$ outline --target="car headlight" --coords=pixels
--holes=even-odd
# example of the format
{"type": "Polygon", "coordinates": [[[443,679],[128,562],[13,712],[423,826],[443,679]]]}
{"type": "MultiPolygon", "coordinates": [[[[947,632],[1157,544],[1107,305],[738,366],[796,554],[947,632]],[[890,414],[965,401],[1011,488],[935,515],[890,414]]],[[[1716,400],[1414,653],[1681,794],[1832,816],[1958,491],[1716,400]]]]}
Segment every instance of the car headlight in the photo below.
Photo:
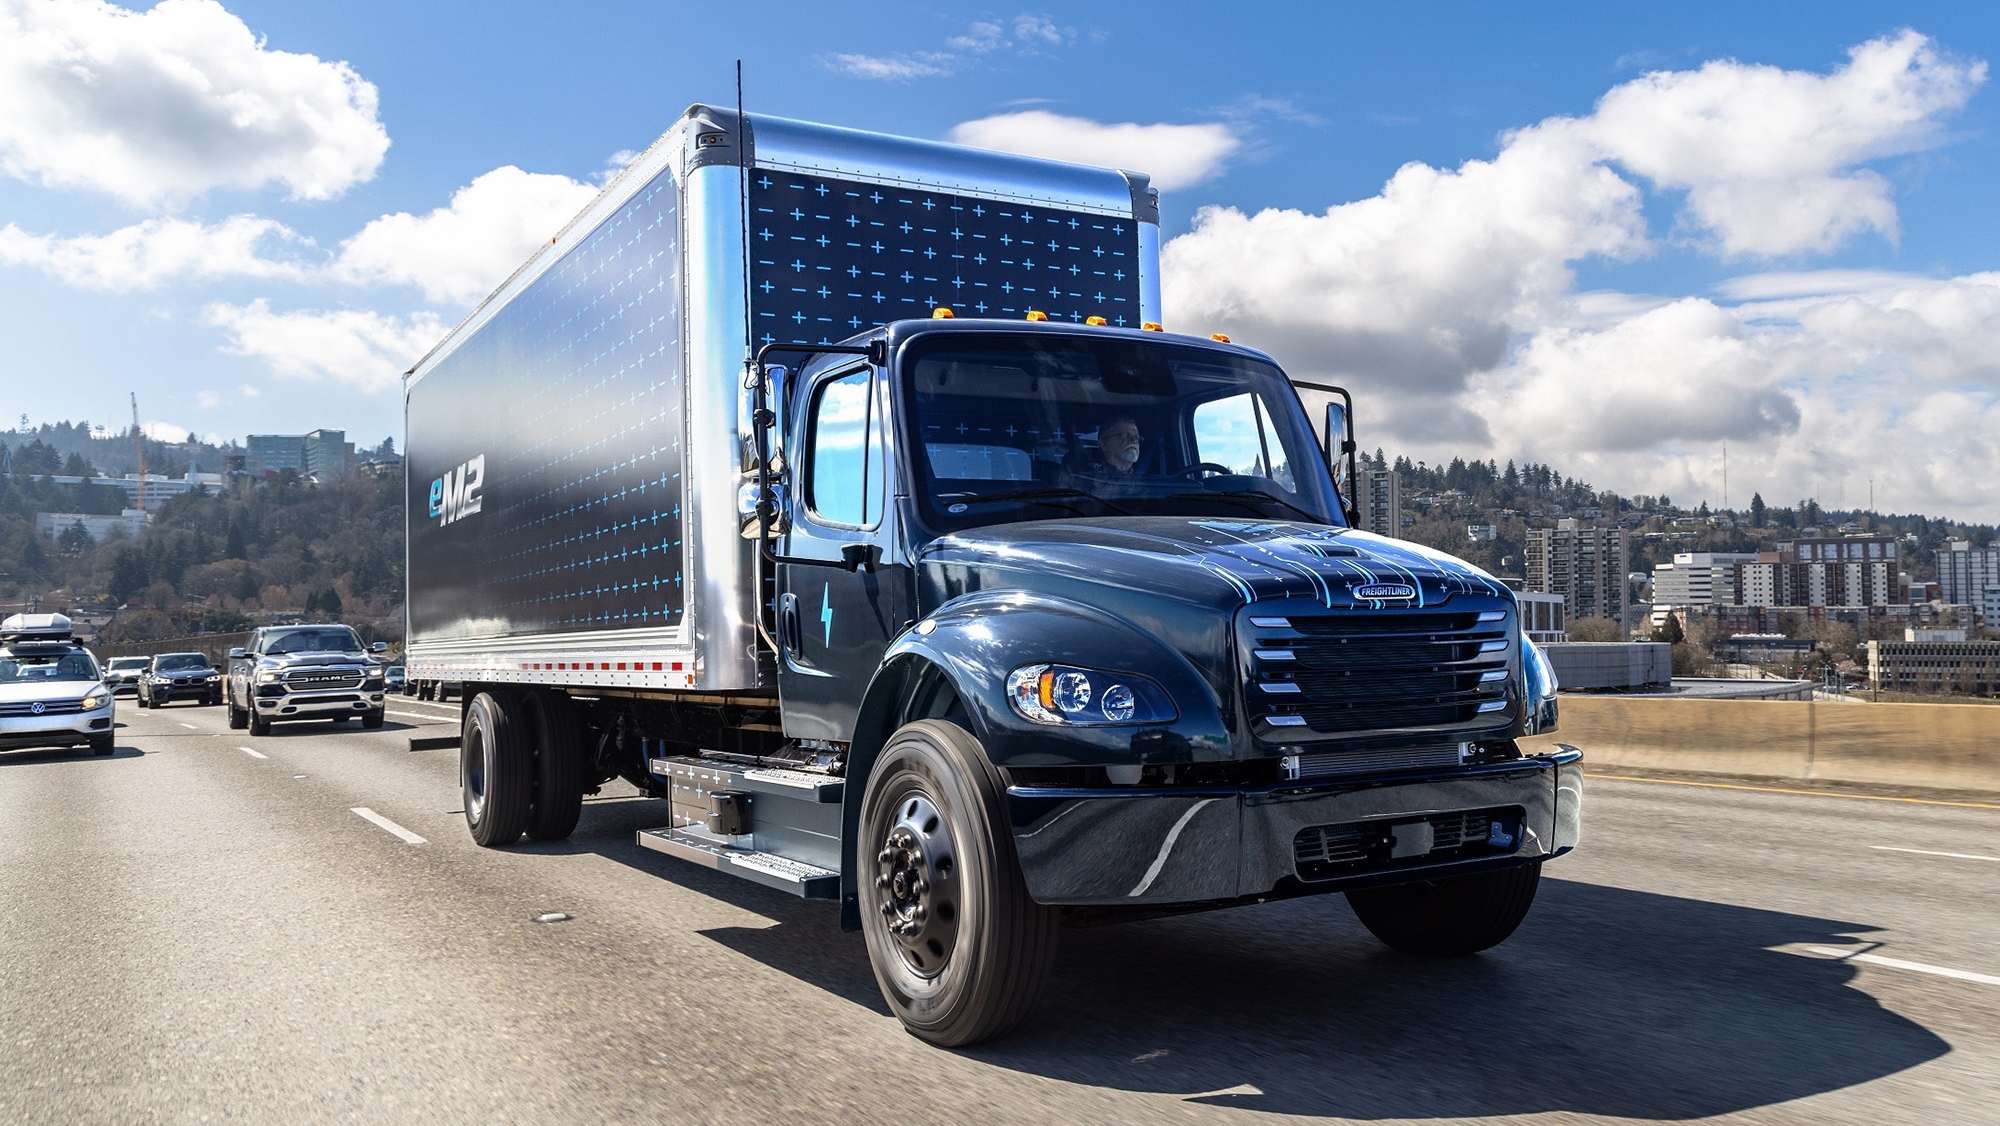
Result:
{"type": "Polygon", "coordinates": [[[83,711],[93,711],[111,704],[112,697],[109,691],[101,687],[92,690],[83,697],[81,704],[83,711]]]}
{"type": "Polygon", "coordinates": [[[1051,725],[1090,725],[1160,723],[1176,720],[1177,712],[1166,692],[1149,679],[1129,674],[1051,664],[1036,664],[1018,668],[1007,679],[1007,697],[1014,710],[1029,721],[1051,725]]]}
{"type": "Polygon", "coordinates": [[[266,684],[277,683],[279,680],[279,675],[276,671],[266,670],[257,673],[256,678],[257,683],[266,684]]]}
{"type": "Polygon", "coordinates": [[[172,682],[171,678],[165,677],[154,677],[151,682],[157,686],[170,686],[172,682]]]}

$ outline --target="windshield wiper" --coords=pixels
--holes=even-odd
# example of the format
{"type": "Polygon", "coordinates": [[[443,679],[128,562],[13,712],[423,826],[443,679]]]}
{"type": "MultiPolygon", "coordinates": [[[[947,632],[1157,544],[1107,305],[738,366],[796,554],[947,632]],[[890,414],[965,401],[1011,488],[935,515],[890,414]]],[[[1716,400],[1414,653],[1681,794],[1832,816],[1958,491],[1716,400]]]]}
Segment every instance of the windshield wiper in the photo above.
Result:
{"type": "MultiPolygon", "coordinates": [[[[1087,491],[1073,488],[1059,487],[984,494],[954,498],[946,505],[948,511],[951,505],[1006,501],[1052,502],[1060,498],[1080,498],[1094,501],[1121,515],[1132,515],[1130,510],[1087,491]]],[[[1053,505],[1064,507],[1083,515],[1082,511],[1071,505],[1053,505]]]]}
{"type": "Polygon", "coordinates": [[[1227,491],[1206,491],[1196,494],[1187,494],[1228,500],[1265,502],[1279,505],[1304,517],[1313,524],[1327,524],[1321,516],[1297,505],[1260,490],[1229,490],[1227,491]]]}

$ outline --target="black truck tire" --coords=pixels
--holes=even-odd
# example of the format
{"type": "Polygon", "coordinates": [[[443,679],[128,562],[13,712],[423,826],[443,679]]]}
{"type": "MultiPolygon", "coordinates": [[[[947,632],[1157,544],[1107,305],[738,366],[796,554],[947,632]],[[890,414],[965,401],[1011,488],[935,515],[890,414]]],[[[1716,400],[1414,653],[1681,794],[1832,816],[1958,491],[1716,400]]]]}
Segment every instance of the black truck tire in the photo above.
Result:
{"type": "Polygon", "coordinates": [[[248,726],[248,714],[246,709],[242,709],[237,707],[232,697],[225,694],[225,702],[227,706],[227,726],[231,729],[240,730],[248,726]]]}
{"type": "Polygon", "coordinates": [[[527,836],[536,841],[562,840],[570,836],[579,820],[583,794],[580,729],[577,713],[567,694],[539,689],[526,695],[522,707],[534,760],[534,795],[526,827],[527,836]]]}
{"type": "Polygon", "coordinates": [[[1351,906],[1365,927],[1386,945],[1403,952],[1438,957],[1465,956],[1491,947],[1507,939],[1522,922],[1535,899],[1541,864],[1530,863],[1505,869],[1422,882],[1354,890],[1346,893],[1351,906]]]}
{"type": "Polygon", "coordinates": [[[464,715],[461,744],[461,774],[464,814],[474,841],[484,847],[504,847],[517,841],[526,825],[532,794],[532,762],[517,699],[510,693],[481,692],[468,703],[464,715]]]}
{"type": "Polygon", "coordinates": [[[270,734],[272,725],[270,721],[253,709],[249,709],[248,718],[248,729],[250,734],[254,736],[266,736],[270,734]]]}
{"type": "Polygon", "coordinates": [[[1019,868],[1000,780],[976,739],[960,727],[944,721],[920,719],[892,734],[868,779],[860,813],[856,868],[862,925],[873,971],[889,1008],[915,1036],[939,1046],[958,1047],[997,1037],[1015,1028],[1031,1011],[1053,964],[1059,918],[1056,910],[1032,901],[1019,868]]]}

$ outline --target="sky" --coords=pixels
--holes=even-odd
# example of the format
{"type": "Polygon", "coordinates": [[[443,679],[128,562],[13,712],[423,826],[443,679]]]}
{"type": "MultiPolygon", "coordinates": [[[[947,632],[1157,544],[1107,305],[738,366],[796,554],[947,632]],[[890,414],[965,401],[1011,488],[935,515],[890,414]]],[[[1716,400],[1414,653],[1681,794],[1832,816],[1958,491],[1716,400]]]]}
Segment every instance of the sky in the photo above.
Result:
{"type": "Polygon", "coordinates": [[[363,446],[401,435],[401,373],[694,102],[732,103],[739,57],[750,111],[1148,171],[1163,190],[1165,312],[1169,331],[1220,332],[1270,353],[1299,378],[1335,379],[1355,391],[1361,445],[1434,462],[1456,457],[1544,461],[1605,489],[1715,505],[1819,503],[2000,522],[2000,120],[1989,62],[2000,55],[2000,4],[1952,4],[1078,4],[1059,9],[898,4],[455,3],[168,0],[148,9],[88,0],[0,0],[0,426],[79,419],[124,428],[135,391],[149,434],[223,437],[337,427],[363,446]]]}

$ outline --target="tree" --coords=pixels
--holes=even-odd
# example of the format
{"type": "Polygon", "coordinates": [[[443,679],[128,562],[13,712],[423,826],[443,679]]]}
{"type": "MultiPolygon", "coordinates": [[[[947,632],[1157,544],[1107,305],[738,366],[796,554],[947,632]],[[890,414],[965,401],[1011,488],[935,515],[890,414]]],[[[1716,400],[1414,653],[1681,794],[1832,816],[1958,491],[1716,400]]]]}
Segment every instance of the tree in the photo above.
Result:
{"type": "Polygon", "coordinates": [[[1660,625],[1651,631],[1651,641],[1671,644],[1679,644],[1686,641],[1686,636],[1677,615],[1668,612],[1660,625]]]}
{"type": "Polygon", "coordinates": [[[60,472],[65,476],[92,477],[99,475],[97,469],[80,454],[72,452],[65,461],[60,472]]]}
{"type": "Polygon", "coordinates": [[[1602,617],[1588,617],[1570,620],[1565,634],[1570,641],[1585,642],[1617,642],[1627,640],[1626,632],[1618,622],[1602,617]]]}
{"type": "Polygon", "coordinates": [[[1760,493],[1754,493],[1750,503],[1751,526],[1756,527],[1764,527],[1767,507],[1760,493]]]}
{"type": "Polygon", "coordinates": [[[63,554],[73,556],[82,554],[95,544],[95,540],[90,534],[81,520],[75,521],[57,537],[57,544],[63,554]]]}
{"type": "Polygon", "coordinates": [[[229,523],[224,554],[227,559],[247,559],[247,553],[244,533],[240,520],[232,519],[229,523]]]}

